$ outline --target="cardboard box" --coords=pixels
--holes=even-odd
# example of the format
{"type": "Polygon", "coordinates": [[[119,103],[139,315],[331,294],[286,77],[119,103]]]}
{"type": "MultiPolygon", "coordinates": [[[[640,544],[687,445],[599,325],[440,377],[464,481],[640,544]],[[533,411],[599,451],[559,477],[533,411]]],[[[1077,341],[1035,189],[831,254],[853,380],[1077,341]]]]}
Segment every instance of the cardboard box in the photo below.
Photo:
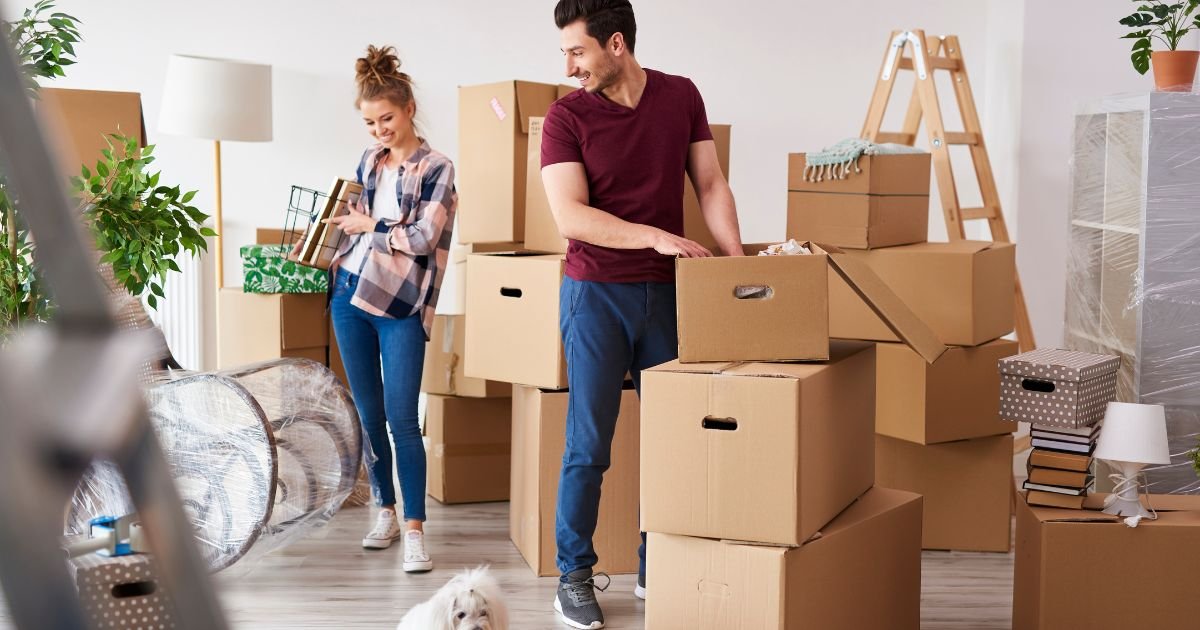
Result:
{"type": "Polygon", "coordinates": [[[875,630],[917,630],[920,626],[921,564],[921,497],[911,493],[873,488],[821,529],[821,534],[796,549],[653,533],[647,542],[649,593],[645,608],[646,629],[726,630],[733,628],[755,628],[875,630]]]}
{"type": "MultiPolygon", "coordinates": [[[[46,126],[54,143],[61,172],[68,176],[80,176],[82,164],[94,173],[95,163],[103,158],[102,151],[108,148],[108,134],[118,133],[138,139],[139,147],[146,147],[146,132],[139,93],[71,89],[44,87],[39,90],[39,97],[35,102],[37,110],[42,119],[48,121],[46,126]]],[[[119,157],[123,150],[114,145],[114,151],[119,157]]]]}
{"type": "Polygon", "coordinates": [[[1015,426],[999,418],[999,385],[995,367],[998,360],[1019,353],[1017,342],[1000,339],[972,348],[952,347],[931,365],[904,344],[880,342],[876,349],[876,433],[920,444],[929,444],[1011,433],[1015,426]]]}
{"type": "Polygon", "coordinates": [[[807,163],[805,153],[793,153],[788,155],[788,190],[843,194],[919,196],[928,196],[930,192],[931,157],[929,153],[863,156],[856,163],[862,172],[849,175],[845,179],[825,178],[819,182],[810,182],[804,180],[804,169],[807,163]]]}
{"type": "Polygon", "coordinates": [[[1013,422],[1025,421],[1052,427],[1078,428],[1095,425],[1103,419],[1108,402],[1115,400],[1120,356],[1047,348],[1042,348],[1000,361],[1001,385],[1000,414],[1006,420],[1013,422]]]}
{"type": "Polygon", "coordinates": [[[832,345],[830,362],[822,363],[682,364],[676,360],[642,372],[642,525],[645,531],[789,545],[801,544],[873,485],[874,353],[871,344],[840,342],[832,345]]]}
{"type": "Polygon", "coordinates": [[[240,287],[221,288],[218,297],[221,327],[218,343],[218,369],[224,369],[282,357],[308,358],[326,365],[330,331],[326,313],[326,296],[322,294],[262,294],[244,293],[240,287]]]}
{"type": "MultiPolygon", "coordinates": [[[[949,345],[976,346],[1013,332],[1015,289],[1015,245],[977,241],[957,241],[948,243],[927,243],[870,250],[846,250],[845,255],[869,267],[936,335],[940,342],[949,345]]],[[[830,275],[830,336],[838,338],[895,341],[899,338],[842,280],[830,275]]]]}
{"type": "Polygon", "coordinates": [[[563,256],[522,253],[499,253],[495,254],[470,254],[468,265],[467,311],[473,314],[466,322],[465,374],[470,377],[554,389],[567,387],[567,373],[559,325],[559,293],[563,272],[563,256]]]}
{"type": "Polygon", "coordinates": [[[429,440],[429,450],[427,484],[429,496],[445,504],[508,500],[512,433],[511,416],[512,408],[510,399],[469,398],[428,395],[426,406],[425,432],[429,440]]]}
{"type": "Polygon", "coordinates": [[[521,241],[524,237],[529,123],[530,117],[544,117],[551,103],[558,98],[558,86],[522,81],[506,81],[494,84],[459,87],[459,154],[457,162],[457,187],[459,194],[457,238],[461,243],[521,241]]]}
{"type": "Polygon", "coordinates": [[[924,496],[923,549],[1008,552],[1010,548],[1010,522],[1013,485],[1012,477],[1013,435],[1006,435],[923,446],[877,434],[875,444],[875,481],[877,486],[916,492],[924,496]]]}
{"type": "MultiPolygon", "coordinates": [[[[526,195],[525,244],[530,250],[566,254],[568,243],[560,234],[552,213],[541,179],[540,164],[541,127],[544,118],[531,118],[529,128],[526,195]]],[[[686,176],[684,192],[684,236],[715,252],[719,249],[704,220],[690,176],[686,176]]],[[[729,167],[730,125],[710,125],[722,172],[728,179],[729,167]]]]}
{"type": "Polygon", "coordinates": [[[831,273],[844,280],[883,321],[931,363],[946,349],[934,335],[871,269],[835,248],[828,255],[823,247],[809,242],[813,255],[795,255],[697,258],[681,258],[676,261],[679,357],[682,362],[767,361],[827,360],[832,319],[827,298],[831,273]],[[742,289],[760,289],[749,297],[741,297],[742,289]]]}
{"type": "Polygon", "coordinates": [[[787,237],[802,240],[811,240],[846,248],[867,249],[925,242],[928,234],[930,154],[923,154],[861,156],[855,165],[862,172],[854,172],[844,178],[824,177],[819,181],[809,181],[805,178],[806,154],[789,154],[787,237]]]}
{"type": "Polygon", "coordinates": [[[1051,630],[1063,628],[1085,628],[1089,630],[1124,630],[1130,628],[1195,628],[1200,620],[1200,579],[1195,568],[1200,566],[1200,497],[1189,495],[1143,495],[1143,502],[1153,506],[1158,513],[1158,520],[1144,520],[1135,528],[1128,527],[1117,518],[1098,511],[1107,495],[1089,495],[1083,511],[1028,506],[1022,495],[1017,497],[1017,545],[1014,572],[1013,629],[1017,630],[1051,630]]]}
{"type": "MultiPolygon", "coordinates": [[[[565,391],[546,391],[530,387],[516,386],[513,391],[512,408],[512,462],[510,518],[510,536],[529,566],[540,576],[557,576],[555,532],[556,505],[565,443],[566,419],[569,393],[565,391]]],[[[599,560],[594,570],[614,574],[637,573],[639,560],[637,550],[641,543],[638,522],[640,411],[636,392],[630,388],[623,392],[611,452],[610,467],[604,476],[597,527],[592,540],[599,560]]]]}
{"type": "Polygon", "coordinates": [[[435,315],[431,330],[430,340],[426,345],[421,391],[432,394],[480,398],[510,398],[512,389],[511,384],[467,377],[465,373],[465,315],[435,315]]]}
{"type": "Polygon", "coordinates": [[[437,306],[437,312],[447,314],[464,314],[466,302],[467,258],[472,253],[505,252],[524,251],[523,243],[478,243],[474,244],[455,244],[451,246],[449,268],[443,282],[443,291],[437,306]],[[454,293],[450,294],[447,287],[453,283],[454,293]]]}

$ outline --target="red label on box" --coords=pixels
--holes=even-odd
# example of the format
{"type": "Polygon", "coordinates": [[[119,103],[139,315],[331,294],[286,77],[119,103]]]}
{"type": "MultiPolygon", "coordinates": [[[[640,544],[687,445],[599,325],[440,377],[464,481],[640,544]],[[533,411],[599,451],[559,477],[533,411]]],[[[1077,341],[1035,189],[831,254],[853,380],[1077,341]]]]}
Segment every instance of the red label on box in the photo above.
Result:
{"type": "Polygon", "coordinates": [[[499,100],[495,97],[491,99],[490,104],[498,119],[502,121],[506,119],[507,115],[499,100]]]}

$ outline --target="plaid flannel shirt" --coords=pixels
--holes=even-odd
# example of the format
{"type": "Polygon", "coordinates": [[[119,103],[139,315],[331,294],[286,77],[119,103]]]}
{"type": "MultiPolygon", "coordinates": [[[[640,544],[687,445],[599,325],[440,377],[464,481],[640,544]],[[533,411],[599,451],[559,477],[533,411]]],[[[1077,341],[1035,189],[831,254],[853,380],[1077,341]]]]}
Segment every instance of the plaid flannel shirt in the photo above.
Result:
{"type": "MultiPolygon", "coordinates": [[[[331,274],[335,272],[343,258],[360,238],[370,238],[370,251],[359,269],[347,269],[360,277],[350,303],[373,315],[395,318],[401,318],[420,313],[428,340],[447,262],[457,201],[452,161],[423,142],[419,149],[401,165],[396,192],[402,217],[397,221],[378,221],[375,231],[343,239],[331,265],[331,274]]],[[[376,192],[376,182],[390,149],[376,145],[364,151],[357,170],[357,181],[364,186],[366,194],[360,200],[357,210],[370,214],[376,192]]]]}

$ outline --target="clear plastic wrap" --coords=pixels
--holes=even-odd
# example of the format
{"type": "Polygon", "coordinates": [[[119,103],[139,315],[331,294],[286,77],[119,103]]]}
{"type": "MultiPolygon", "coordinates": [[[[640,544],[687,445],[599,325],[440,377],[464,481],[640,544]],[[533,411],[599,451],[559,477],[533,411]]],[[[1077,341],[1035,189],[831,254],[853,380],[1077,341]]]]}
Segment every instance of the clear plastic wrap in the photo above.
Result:
{"type": "Polygon", "coordinates": [[[1152,493],[1198,493],[1200,484],[1188,457],[1200,434],[1200,93],[1155,93],[1109,97],[1083,106],[1075,118],[1064,341],[1067,348],[1121,355],[1117,400],[1166,406],[1172,464],[1145,469],[1152,493]]]}
{"type": "MultiPolygon", "coordinates": [[[[344,388],[328,368],[307,359],[282,359],[214,373],[158,372],[146,391],[152,422],[174,474],[174,480],[195,528],[201,550],[213,571],[223,569],[252,553],[255,557],[285,545],[329,521],[354,490],[364,459],[356,409],[344,388]]],[[[67,535],[85,533],[89,519],[99,514],[122,515],[132,511],[124,484],[109,466],[98,464],[84,478],[68,513],[67,535]]]]}

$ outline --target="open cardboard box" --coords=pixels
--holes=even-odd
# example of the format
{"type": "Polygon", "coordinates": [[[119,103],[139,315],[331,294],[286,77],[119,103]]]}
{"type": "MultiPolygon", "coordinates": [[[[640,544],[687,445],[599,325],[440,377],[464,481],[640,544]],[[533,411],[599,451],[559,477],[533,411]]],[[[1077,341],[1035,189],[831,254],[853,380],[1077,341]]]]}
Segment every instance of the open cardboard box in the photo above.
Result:
{"type": "Polygon", "coordinates": [[[867,265],[832,246],[808,242],[812,255],[693,258],[677,258],[677,309],[680,362],[781,361],[819,361],[829,359],[830,320],[829,277],[834,272],[895,336],[910,346],[930,364],[947,350],[932,331],[913,312],[867,265]],[[739,297],[738,288],[757,287],[764,289],[749,297],[739,297]]]}
{"type": "Polygon", "coordinates": [[[1194,628],[1200,626],[1200,525],[1200,495],[1142,495],[1143,502],[1158,512],[1158,520],[1144,520],[1135,528],[1128,527],[1117,517],[1100,512],[1107,494],[1094,494],[1086,498],[1083,511],[1029,506],[1022,492],[1018,494],[1016,511],[1017,543],[1014,572],[1013,628],[1017,630],[1050,630],[1062,628],[1085,628],[1089,630],[1125,630],[1131,628],[1194,628]]]}

